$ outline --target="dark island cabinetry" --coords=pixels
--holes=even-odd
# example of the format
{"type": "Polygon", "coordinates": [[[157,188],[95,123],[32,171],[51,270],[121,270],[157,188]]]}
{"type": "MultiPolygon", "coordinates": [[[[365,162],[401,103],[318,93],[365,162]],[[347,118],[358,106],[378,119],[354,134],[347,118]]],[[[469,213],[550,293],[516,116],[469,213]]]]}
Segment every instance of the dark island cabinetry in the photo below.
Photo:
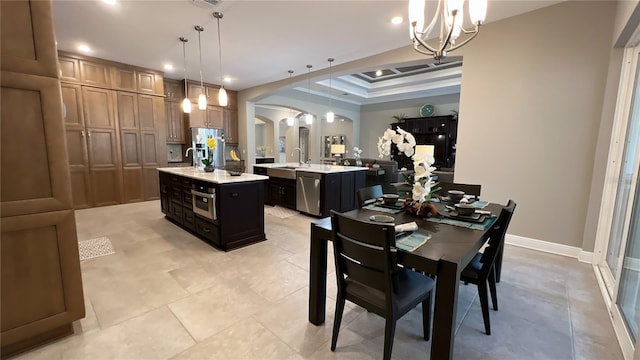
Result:
{"type": "Polygon", "coordinates": [[[214,183],[202,180],[160,171],[159,176],[161,195],[161,210],[168,219],[195,234],[204,240],[226,251],[261,241],[266,240],[264,229],[264,181],[241,181],[235,180],[228,182],[214,183]],[[203,206],[210,209],[208,214],[202,210],[203,206]],[[196,194],[205,194],[200,197],[196,194]]]}

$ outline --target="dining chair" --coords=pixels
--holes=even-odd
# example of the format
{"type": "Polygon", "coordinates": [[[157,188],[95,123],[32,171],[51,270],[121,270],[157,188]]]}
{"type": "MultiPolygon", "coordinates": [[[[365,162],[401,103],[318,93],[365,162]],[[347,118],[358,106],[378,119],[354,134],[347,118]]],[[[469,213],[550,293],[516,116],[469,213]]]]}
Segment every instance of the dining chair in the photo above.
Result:
{"type": "Polygon", "coordinates": [[[498,311],[495,270],[495,265],[498,255],[504,244],[505,235],[516,205],[511,199],[506,207],[502,209],[498,218],[490,230],[488,244],[483,253],[478,253],[465,268],[461,274],[461,280],[466,284],[471,283],[477,286],[481,306],[486,335],[491,335],[490,325],[487,284],[491,293],[492,303],[494,310],[498,311]]]}
{"type": "Polygon", "coordinates": [[[331,210],[332,238],[334,249],[335,270],[338,288],[331,346],[331,351],[335,350],[346,299],[347,300],[385,318],[384,360],[390,359],[392,350],[396,321],[419,304],[422,304],[423,334],[424,340],[429,340],[430,332],[431,293],[436,281],[424,275],[398,266],[395,245],[395,229],[393,224],[379,224],[354,219],[331,210]]]}
{"type": "Polygon", "coordinates": [[[357,197],[358,205],[360,208],[366,204],[364,203],[370,200],[375,199],[382,197],[383,193],[382,186],[380,185],[375,185],[373,186],[361,188],[357,190],[357,197]]]}
{"type": "Polygon", "coordinates": [[[474,195],[480,198],[481,192],[481,185],[475,184],[467,184],[448,182],[439,182],[440,192],[441,196],[445,196],[449,190],[459,190],[464,192],[469,195],[474,195]]]}
{"type": "MultiPolygon", "coordinates": [[[[500,248],[497,257],[495,265],[495,275],[496,283],[499,283],[501,279],[502,259],[503,261],[504,243],[505,241],[506,240],[502,239],[500,248]]],[[[512,207],[514,210],[516,205],[513,200],[509,200],[506,206],[507,208],[512,207]]],[[[504,235],[503,233],[503,238],[506,234],[506,229],[504,235]]]]}

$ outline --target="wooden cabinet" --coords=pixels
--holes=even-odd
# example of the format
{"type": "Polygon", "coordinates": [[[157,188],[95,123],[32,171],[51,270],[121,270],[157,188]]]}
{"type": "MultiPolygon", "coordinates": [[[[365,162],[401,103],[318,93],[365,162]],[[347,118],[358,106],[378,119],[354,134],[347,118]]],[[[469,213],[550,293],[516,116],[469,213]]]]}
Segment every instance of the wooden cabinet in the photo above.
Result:
{"type": "Polygon", "coordinates": [[[137,80],[137,92],[158,95],[163,95],[163,82],[162,75],[158,73],[150,71],[136,70],[137,80]]]}
{"type": "Polygon", "coordinates": [[[365,187],[366,181],[366,171],[356,171],[354,172],[332,173],[323,175],[320,186],[320,190],[321,216],[330,216],[330,210],[335,210],[341,212],[349,211],[357,208],[357,204],[356,193],[358,189],[365,187]]]}
{"type": "Polygon", "coordinates": [[[195,103],[197,109],[197,104],[200,94],[205,94],[206,96],[206,90],[203,84],[202,87],[200,83],[201,82],[194,82],[188,81],[187,84],[188,97],[191,99],[192,103],[195,103]]]}
{"type": "Polygon", "coordinates": [[[257,242],[265,240],[264,225],[264,204],[262,200],[264,195],[263,181],[255,181],[238,183],[216,184],[194,180],[177,175],[160,172],[158,176],[162,193],[161,200],[161,211],[173,222],[194,233],[202,239],[226,251],[257,242]],[[214,188],[216,196],[215,205],[217,209],[218,220],[212,220],[193,213],[190,192],[192,185],[196,187],[214,188]]]}
{"type": "MultiPolygon", "coordinates": [[[[457,120],[450,116],[439,116],[405,119],[404,122],[390,124],[394,130],[398,127],[410,132],[414,135],[417,144],[422,145],[427,144],[435,146],[434,151],[435,162],[434,166],[441,168],[452,168],[455,163],[455,148],[457,133],[457,120]]],[[[391,159],[397,161],[399,168],[404,167],[408,169],[413,169],[413,163],[411,159],[398,152],[397,147],[392,147],[391,159]]]]}
{"type": "Polygon", "coordinates": [[[116,90],[121,90],[134,92],[137,90],[137,86],[136,71],[131,68],[124,68],[112,66],[110,67],[112,83],[112,88],[116,90]]]}
{"type": "Polygon", "coordinates": [[[198,109],[197,104],[192,104],[192,110],[189,116],[189,127],[194,128],[209,128],[224,129],[224,123],[223,112],[222,108],[216,106],[208,105],[206,110],[202,110],[198,109]]]}
{"type": "Polygon", "coordinates": [[[0,1],[0,31],[3,35],[0,45],[2,55],[1,70],[56,78],[58,74],[57,59],[53,20],[51,16],[51,1],[0,1]]]}
{"type": "Polygon", "coordinates": [[[88,153],[85,127],[81,85],[62,83],[61,85],[63,106],[64,106],[64,118],[67,152],[69,160],[69,168],[73,203],[73,207],[77,209],[91,207],[93,202],[90,178],[88,153]]]}
{"type": "Polygon", "coordinates": [[[296,210],[296,181],[291,179],[271,178],[266,183],[266,189],[265,193],[267,194],[265,199],[268,199],[268,205],[278,205],[296,210]]]}
{"type": "Polygon", "coordinates": [[[166,143],[185,143],[185,134],[186,132],[184,119],[185,117],[184,113],[182,112],[181,103],[183,99],[183,83],[172,80],[164,80],[164,91],[165,97],[164,101],[166,124],[166,143]]]}
{"type": "Polygon", "coordinates": [[[228,144],[237,145],[239,141],[238,136],[238,114],[237,110],[229,109],[224,109],[223,116],[224,114],[224,122],[225,142],[228,144]]]}
{"type": "Polygon", "coordinates": [[[184,90],[183,85],[181,82],[164,79],[164,89],[165,101],[182,102],[184,95],[184,90]]]}
{"type": "Polygon", "coordinates": [[[111,83],[110,68],[107,64],[86,60],[80,60],[80,66],[81,82],[87,85],[105,88],[111,88],[111,83]]]}
{"type": "Polygon", "coordinates": [[[81,81],[79,60],[74,58],[60,56],[58,59],[59,71],[59,76],[61,81],[65,81],[77,83],[80,83],[81,81]]]}
{"type": "Polygon", "coordinates": [[[85,315],[75,220],[72,205],[70,169],[65,144],[65,124],[61,99],[64,95],[73,101],[69,106],[69,124],[81,129],[82,111],[77,102],[78,88],[66,88],[63,96],[58,78],[58,69],[54,38],[51,1],[0,1],[1,26],[0,41],[2,64],[0,103],[0,171],[3,175],[0,185],[0,322],[1,354],[3,358],[37,345],[73,333],[72,323],[85,315]]]}
{"type": "Polygon", "coordinates": [[[185,143],[185,132],[183,118],[184,118],[180,102],[165,101],[165,111],[167,134],[166,143],[185,143]]]}

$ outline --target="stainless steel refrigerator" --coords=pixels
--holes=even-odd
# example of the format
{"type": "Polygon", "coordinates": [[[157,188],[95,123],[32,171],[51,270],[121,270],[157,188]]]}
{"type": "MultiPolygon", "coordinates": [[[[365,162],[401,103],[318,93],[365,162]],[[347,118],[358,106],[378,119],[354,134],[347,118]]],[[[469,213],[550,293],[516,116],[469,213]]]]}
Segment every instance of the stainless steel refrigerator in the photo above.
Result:
{"type": "Polygon", "coordinates": [[[213,159],[215,168],[224,169],[225,165],[225,148],[224,131],[221,129],[195,128],[191,128],[192,134],[192,147],[194,150],[194,167],[196,164],[199,168],[203,168],[202,159],[208,158],[213,159]],[[207,139],[212,138],[216,139],[216,148],[212,151],[207,145],[207,139]]]}

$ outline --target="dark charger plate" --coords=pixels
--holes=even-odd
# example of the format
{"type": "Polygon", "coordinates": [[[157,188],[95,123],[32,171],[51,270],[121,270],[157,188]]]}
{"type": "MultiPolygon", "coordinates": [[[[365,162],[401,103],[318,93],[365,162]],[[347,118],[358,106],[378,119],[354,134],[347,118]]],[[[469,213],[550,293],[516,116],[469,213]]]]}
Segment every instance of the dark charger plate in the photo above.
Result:
{"type": "Polygon", "coordinates": [[[485,221],[487,215],[475,213],[471,215],[460,215],[455,211],[451,211],[449,212],[444,214],[446,217],[457,220],[461,220],[471,222],[477,223],[481,223],[485,221]]]}

